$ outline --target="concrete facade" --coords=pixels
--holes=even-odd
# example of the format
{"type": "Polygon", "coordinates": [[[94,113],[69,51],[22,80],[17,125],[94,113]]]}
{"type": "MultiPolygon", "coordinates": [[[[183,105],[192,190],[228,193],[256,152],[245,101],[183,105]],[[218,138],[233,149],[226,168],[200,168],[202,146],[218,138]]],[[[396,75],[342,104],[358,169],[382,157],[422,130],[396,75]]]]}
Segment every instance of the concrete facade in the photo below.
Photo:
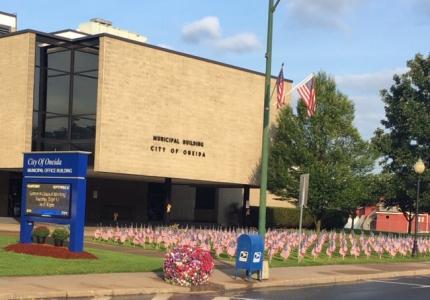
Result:
{"type": "Polygon", "coordinates": [[[1,86],[0,91],[0,140],[2,145],[0,148],[0,168],[22,168],[22,153],[26,151],[31,151],[32,125],[33,94],[34,82],[35,47],[35,35],[30,33],[0,38],[0,82],[1,86]]]}

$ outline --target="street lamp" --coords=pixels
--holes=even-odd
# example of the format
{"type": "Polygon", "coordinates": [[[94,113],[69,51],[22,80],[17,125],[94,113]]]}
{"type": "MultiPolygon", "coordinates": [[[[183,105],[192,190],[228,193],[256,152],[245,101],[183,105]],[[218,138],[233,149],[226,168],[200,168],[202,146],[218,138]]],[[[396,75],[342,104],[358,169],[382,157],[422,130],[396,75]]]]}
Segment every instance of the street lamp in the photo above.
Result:
{"type": "Polygon", "coordinates": [[[420,176],[425,170],[425,165],[421,158],[414,164],[414,169],[415,171],[418,175],[417,192],[416,207],[415,220],[415,231],[413,244],[412,255],[415,258],[418,254],[417,235],[419,227],[418,223],[419,213],[419,208],[418,206],[419,202],[420,182],[420,176]]]}

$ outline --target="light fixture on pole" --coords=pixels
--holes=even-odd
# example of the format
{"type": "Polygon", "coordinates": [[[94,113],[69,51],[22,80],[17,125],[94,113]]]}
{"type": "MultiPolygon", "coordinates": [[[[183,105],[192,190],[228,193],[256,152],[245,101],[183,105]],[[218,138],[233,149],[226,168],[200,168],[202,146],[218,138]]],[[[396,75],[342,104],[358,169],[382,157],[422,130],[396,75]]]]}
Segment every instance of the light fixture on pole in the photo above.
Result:
{"type": "Polygon", "coordinates": [[[268,166],[269,146],[270,108],[271,63],[272,55],[272,43],[273,21],[273,15],[280,1],[281,0],[269,0],[268,15],[267,40],[266,56],[265,88],[264,92],[263,123],[262,146],[261,168],[260,185],[259,214],[258,230],[260,235],[264,237],[266,230],[266,203],[267,181],[268,166]]]}
{"type": "Polygon", "coordinates": [[[418,251],[417,236],[419,228],[419,221],[418,223],[419,215],[419,205],[418,207],[419,202],[420,182],[421,177],[420,179],[421,173],[422,175],[425,170],[425,165],[421,158],[414,164],[414,171],[418,174],[417,191],[416,205],[415,222],[415,230],[414,239],[413,243],[412,256],[415,257],[418,255],[418,251]]]}

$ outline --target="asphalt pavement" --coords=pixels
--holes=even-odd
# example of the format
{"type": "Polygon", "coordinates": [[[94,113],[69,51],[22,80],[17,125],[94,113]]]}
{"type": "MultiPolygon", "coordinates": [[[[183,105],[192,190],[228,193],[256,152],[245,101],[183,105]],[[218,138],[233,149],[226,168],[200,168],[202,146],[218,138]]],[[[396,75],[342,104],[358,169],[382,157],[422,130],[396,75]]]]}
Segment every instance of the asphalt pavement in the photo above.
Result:
{"type": "Polygon", "coordinates": [[[430,299],[430,276],[418,276],[416,277],[405,277],[393,279],[383,279],[363,281],[352,284],[344,284],[317,286],[311,286],[283,289],[260,289],[252,291],[247,291],[231,293],[205,294],[184,294],[180,295],[168,294],[150,295],[119,297],[108,298],[114,300],[258,300],[268,299],[275,300],[281,299],[308,300],[314,299],[323,300],[355,300],[359,299],[372,300],[390,299],[391,300],[423,300],[430,299]]]}

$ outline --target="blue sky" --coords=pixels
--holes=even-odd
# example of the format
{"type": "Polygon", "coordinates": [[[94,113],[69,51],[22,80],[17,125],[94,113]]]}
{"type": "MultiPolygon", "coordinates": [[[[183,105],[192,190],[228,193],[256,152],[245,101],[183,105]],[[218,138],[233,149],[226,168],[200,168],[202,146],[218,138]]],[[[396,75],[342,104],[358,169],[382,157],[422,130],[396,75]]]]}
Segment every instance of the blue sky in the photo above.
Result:
{"type": "MultiPolygon", "coordinates": [[[[419,52],[427,55],[430,51],[430,0],[282,0],[275,14],[272,73],[276,76],[283,61],[285,65],[285,76],[297,83],[310,73],[323,70],[335,78],[339,89],[350,97],[356,107],[356,124],[364,138],[370,138],[384,116],[383,105],[379,96],[379,89],[390,88],[393,74],[406,72],[406,61],[419,52]]],[[[264,55],[266,46],[267,0],[138,0],[48,1],[0,0],[0,10],[18,14],[18,29],[33,29],[50,32],[66,28],[76,29],[79,24],[95,17],[111,20],[115,26],[147,36],[149,43],[263,72],[265,67],[264,55]]]]}

